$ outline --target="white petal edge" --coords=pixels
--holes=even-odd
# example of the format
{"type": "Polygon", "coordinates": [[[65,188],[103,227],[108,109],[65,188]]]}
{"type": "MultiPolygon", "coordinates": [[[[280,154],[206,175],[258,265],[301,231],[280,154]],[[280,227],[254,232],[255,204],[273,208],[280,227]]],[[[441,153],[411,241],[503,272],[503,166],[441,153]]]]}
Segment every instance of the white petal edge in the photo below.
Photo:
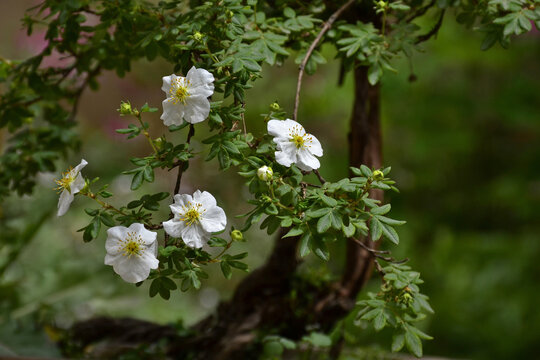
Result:
{"type": "Polygon", "coordinates": [[[74,199],[74,195],[72,194],[68,191],[64,189],[59,197],[57,217],[63,216],[66,213],[70,206],[70,205],[74,199]]]}
{"type": "Polygon", "coordinates": [[[174,104],[174,99],[168,98],[162,101],[163,112],[160,118],[166,126],[176,125],[180,125],[183,123],[183,119],[185,111],[185,107],[182,103],[178,102],[179,103],[174,104]]]}
{"type": "Polygon", "coordinates": [[[206,232],[213,233],[221,231],[225,229],[227,223],[227,219],[225,213],[223,209],[217,206],[216,206],[206,210],[201,217],[201,226],[206,232]]]}
{"type": "Polygon", "coordinates": [[[208,118],[210,110],[210,103],[205,96],[198,95],[194,95],[187,98],[183,116],[184,120],[192,124],[200,123],[208,118]]]}

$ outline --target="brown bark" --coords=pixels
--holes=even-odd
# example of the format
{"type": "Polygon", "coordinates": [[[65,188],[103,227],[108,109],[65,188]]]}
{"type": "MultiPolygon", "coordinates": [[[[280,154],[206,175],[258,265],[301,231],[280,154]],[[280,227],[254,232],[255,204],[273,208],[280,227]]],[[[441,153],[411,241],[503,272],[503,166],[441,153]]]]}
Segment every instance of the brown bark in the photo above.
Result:
{"type": "MultiPolygon", "coordinates": [[[[349,141],[349,161],[351,166],[358,167],[363,164],[372,168],[380,168],[382,164],[382,139],[380,125],[380,85],[371,86],[367,80],[368,67],[360,66],[354,71],[355,85],[355,97],[350,126],[349,141]]],[[[354,297],[369,279],[373,266],[373,261],[368,251],[362,248],[352,240],[348,240],[346,258],[346,263],[342,281],[342,287],[346,296],[354,297]]],[[[383,201],[383,195],[381,190],[370,192],[370,197],[383,201]]],[[[369,247],[373,248],[378,244],[374,244],[368,239],[363,239],[369,247]]]]}

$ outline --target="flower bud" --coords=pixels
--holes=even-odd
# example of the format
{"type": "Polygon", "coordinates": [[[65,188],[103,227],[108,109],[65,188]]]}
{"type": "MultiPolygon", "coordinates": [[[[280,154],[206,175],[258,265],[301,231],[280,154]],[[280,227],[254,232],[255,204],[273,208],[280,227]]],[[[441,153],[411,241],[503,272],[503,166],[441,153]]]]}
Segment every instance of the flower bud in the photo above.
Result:
{"type": "Polygon", "coordinates": [[[375,170],[373,173],[373,178],[378,181],[379,180],[385,179],[384,178],[384,174],[383,172],[379,170],[375,170]]]}
{"type": "Polygon", "coordinates": [[[204,35],[201,33],[197,31],[193,34],[193,39],[198,42],[199,42],[203,39],[204,35]]]}
{"type": "Polygon", "coordinates": [[[260,167],[257,171],[257,175],[260,180],[265,181],[272,179],[273,174],[273,170],[272,168],[265,165],[265,166],[260,167]]]}
{"type": "Polygon", "coordinates": [[[275,102],[270,105],[270,109],[274,111],[279,111],[280,109],[280,105],[276,102],[275,102]]]}
{"type": "Polygon", "coordinates": [[[130,103],[129,102],[125,102],[121,101],[120,109],[117,110],[119,111],[121,115],[130,115],[132,112],[132,108],[130,103]]]}
{"type": "Polygon", "coordinates": [[[265,195],[261,197],[262,202],[265,203],[271,203],[272,201],[272,200],[269,196],[265,195]]]}
{"type": "Polygon", "coordinates": [[[230,236],[231,234],[231,239],[234,241],[244,241],[243,233],[239,230],[232,230],[230,236]]]}
{"type": "Polygon", "coordinates": [[[383,8],[383,9],[387,7],[387,3],[385,1],[381,0],[377,3],[378,7],[383,8]]]}

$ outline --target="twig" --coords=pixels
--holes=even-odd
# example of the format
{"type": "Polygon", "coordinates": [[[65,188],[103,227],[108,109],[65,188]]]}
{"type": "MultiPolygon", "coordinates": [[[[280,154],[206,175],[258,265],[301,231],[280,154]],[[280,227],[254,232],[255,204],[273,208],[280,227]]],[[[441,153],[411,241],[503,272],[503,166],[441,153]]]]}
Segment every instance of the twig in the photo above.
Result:
{"type": "Polygon", "coordinates": [[[442,24],[445,12],[445,9],[442,9],[438,20],[434,27],[427,33],[423,35],[420,35],[415,42],[415,44],[418,44],[428,40],[433,36],[437,34],[442,24]]]}
{"type": "Polygon", "coordinates": [[[429,9],[435,5],[435,0],[431,0],[428,4],[423,7],[420,8],[414,13],[405,20],[408,23],[417,18],[425,14],[429,9]]]}
{"type": "Polygon", "coordinates": [[[302,84],[302,80],[304,72],[305,67],[310,57],[320,41],[326,32],[331,28],[333,24],[340,15],[351,5],[356,1],[354,0],[350,0],[344,4],[335,12],[334,12],[324,24],[321,29],[317,36],[311,44],[306,53],[306,54],[299,67],[299,72],[296,91],[294,110],[293,116],[293,120],[297,120],[297,115],[299,104],[300,96],[300,92],[302,84]]]}
{"type": "MultiPolygon", "coordinates": [[[[409,261],[408,257],[402,260],[397,260],[392,257],[386,256],[381,255],[384,254],[390,254],[390,252],[389,251],[377,250],[369,247],[361,241],[357,239],[353,238],[351,238],[352,240],[358,244],[363,248],[369,252],[375,259],[380,259],[387,262],[397,264],[401,264],[409,261]]],[[[377,266],[377,260],[375,260],[377,266]]]]}
{"type": "MultiPolygon", "coordinates": [[[[187,161],[181,161],[174,165],[179,168],[177,177],[173,196],[179,193],[180,189],[181,181],[183,173],[185,169],[185,165],[187,164],[189,160],[185,160],[187,161]]],[[[195,133],[195,129],[193,125],[194,124],[190,124],[186,142],[188,144],[190,144],[191,139],[195,133]]],[[[164,237],[164,245],[166,248],[169,238],[169,236],[167,232],[165,232],[164,237]]],[[[169,219],[173,218],[174,214],[171,212],[169,219]]]]}
{"type": "Polygon", "coordinates": [[[318,178],[321,183],[321,184],[325,184],[326,182],[326,181],[322,176],[317,169],[314,169],[313,172],[318,178]]]}
{"type": "MultiPolygon", "coordinates": [[[[184,167],[187,161],[183,161],[178,164],[179,169],[176,181],[175,187],[174,194],[178,194],[180,189],[181,179],[184,171],[184,167]]],[[[190,144],[191,139],[195,132],[195,129],[192,123],[191,125],[190,123],[189,130],[186,142],[188,144],[190,144]]]]}

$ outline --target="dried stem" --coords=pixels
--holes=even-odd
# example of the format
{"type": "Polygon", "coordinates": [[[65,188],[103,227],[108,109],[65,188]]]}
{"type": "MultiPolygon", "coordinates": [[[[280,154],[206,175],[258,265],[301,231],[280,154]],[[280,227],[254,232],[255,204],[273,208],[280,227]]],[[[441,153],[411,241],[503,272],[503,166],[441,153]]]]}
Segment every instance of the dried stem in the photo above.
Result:
{"type": "Polygon", "coordinates": [[[296,91],[294,111],[293,116],[293,120],[297,120],[297,115],[299,104],[300,96],[300,92],[302,84],[302,80],[304,72],[305,67],[310,57],[320,41],[326,32],[331,28],[333,24],[342,13],[351,5],[356,1],[354,0],[350,0],[344,4],[335,12],[334,12],[324,24],[321,29],[317,36],[311,44],[306,53],[306,54],[299,67],[299,72],[296,91]]]}

